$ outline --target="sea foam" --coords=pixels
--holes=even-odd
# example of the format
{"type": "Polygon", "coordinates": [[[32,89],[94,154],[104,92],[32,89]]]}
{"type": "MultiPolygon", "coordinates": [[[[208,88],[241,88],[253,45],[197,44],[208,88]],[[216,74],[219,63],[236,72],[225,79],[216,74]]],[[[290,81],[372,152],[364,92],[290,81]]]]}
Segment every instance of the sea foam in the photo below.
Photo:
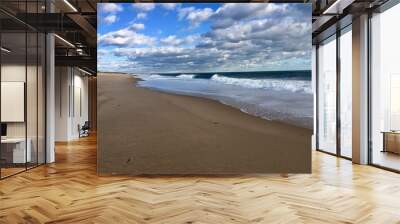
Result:
{"type": "Polygon", "coordinates": [[[193,74],[182,74],[175,77],[178,77],[176,78],[187,79],[192,79],[196,76],[193,74]]]}
{"type": "Polygon", "coordinates": [[[163,79],[167,79],[168,77],[157,74],[150,74],[152,75],[144,74],[141,74],[137,75],[140,79],[145,80],[152,80],[163,79]]]}
{"type": "Polygon", "coordinates": [[[285,90],[293,92],[303,92],[312,94],[311,85],[309,81],[301,80],[276,79],[259,79],[239,78],[235,78],[223,76],[215,74],[211,78],[211,80],[227,84],[245,87],[248,88],[261,88],[277,90],[285,90]]]}

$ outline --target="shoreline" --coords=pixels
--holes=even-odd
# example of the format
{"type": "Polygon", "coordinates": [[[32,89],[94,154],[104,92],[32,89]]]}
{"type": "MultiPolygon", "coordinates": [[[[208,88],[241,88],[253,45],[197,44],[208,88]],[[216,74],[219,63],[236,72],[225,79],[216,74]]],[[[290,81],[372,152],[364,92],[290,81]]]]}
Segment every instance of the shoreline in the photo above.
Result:
{"type": "Polygon", "coordinates": [[[144,86],[140,86],[139,82],[142,81],[147,81],[138,77],[134,74],[127,74],[130,75],[134,78],[135,87],[147,89],[152,91],[156,91],[162,93],[174,95],[179,96],[188,96],[192,97],[212,100],[240,111],[243,113],[265,120],[275,122],[282,123],[284,124],[307,129],[311,131],[313,130],[312,123],[312,117],[311,120],[306,120],[306,118],[302,119],[302,118],[297,119],[292,117],[286,117],[285,120],[273,119],[268,118],[268,117],[255,114],[249,112],[244,108],[237,107],[233,105],[232,106],[229,102],[225,102],[217,97],[209,96],[206,94],[197,93],[193,93],[182,91],[176,91],[163,89],[161,88],[144,86]]]}
{"type": "Polygon", "coordinates": [[[206,99],[211,100],[224,105],[232,108],[233,109],[238,110],[243,113],[257,118],[260,118],[267,121],[281,123],[287,125],[294,126],[299,128],[303,128],[312,131],[312,127],[306,127],[305,125],[301,125],[298,121],[294,120],[294,119],[287,122],[282,121],[280,120],[270,119],[266,118],[268,117],[258,116],[249,112],[245,111],[245,109],[236,107],[219,99],[210,97],[207,97],[207,95],[203,95],[199,94],[197,95],[193,94],[193,95],[183,92],[181,93],[172,91],[164,90],[160,88],[149,87],[139,86],[137,82],[138,81],[143,81],[139,78],[134,78],[139,80],[136,80],[135,83],[138,88],[142,88],[147,89],[151,91],[155,91],[161,93],[169,94],[177,96],[187,96],[197,98],[206,99]]]}
{"type": "Polygon", "coordinates": [[[165,92],[137,86],[137,78],[131,75],[112,73],[99,74],[99,127],[98,170],[100,174],[108,174],[112,173],[132,175],[151,174],[249,174],[266,173],[308,173],[311,168],[311,130],[304,128],[286,124],[278,121],[271,121],[243,112],[239,109],[212,99],[196,96],[191,96],[165,92]],[[117,137],[114,133],[120,133],[117,137]]]}

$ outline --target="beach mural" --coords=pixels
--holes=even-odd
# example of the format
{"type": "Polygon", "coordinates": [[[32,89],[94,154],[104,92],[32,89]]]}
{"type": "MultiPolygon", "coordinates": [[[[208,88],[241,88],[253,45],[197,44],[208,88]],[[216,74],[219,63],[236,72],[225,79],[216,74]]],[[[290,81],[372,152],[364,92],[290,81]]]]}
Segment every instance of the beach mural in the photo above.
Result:
{"type": "Polygon", "coordinates": [[[105,173],[140,174],[183,174],[258,173],[281,172],[302,173],[311,172],[311,137],[313,122],[313,92],[311,84],[311,4],[243,3],[103,3],[98,5],[98,60],[99,80],[99,124],[104,123],[105,130],[99,130],[99,171],[105,173]],[[108,136],[119,119],[124,119],[121,125],[126,127],[117,141],[108,136]],[[115,113],[122,112],[137,116],[114,118],[115,113]],[[113,104],[105,99],[115,99],[113,104]],[[142,121],[127,121],[136,118],[142,121]]]}

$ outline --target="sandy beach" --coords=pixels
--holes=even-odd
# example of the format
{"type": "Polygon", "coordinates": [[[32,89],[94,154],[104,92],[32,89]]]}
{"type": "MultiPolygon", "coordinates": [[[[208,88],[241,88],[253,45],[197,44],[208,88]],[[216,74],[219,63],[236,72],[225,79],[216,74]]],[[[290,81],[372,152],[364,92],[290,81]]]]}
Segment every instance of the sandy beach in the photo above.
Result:
{"type": "Polygon", "coordinates": [[[263,119],[246,114],[237,109],[209,99],[165,93],[136,86],[136,80],[132,75],[111,73],[99,73],[98,79],[98,174],[118,174],[131,175],[152,174],[156,175],[217,174],[248,174],[271,173],[306,173],[311,171],[311,130],[263,119]]]}

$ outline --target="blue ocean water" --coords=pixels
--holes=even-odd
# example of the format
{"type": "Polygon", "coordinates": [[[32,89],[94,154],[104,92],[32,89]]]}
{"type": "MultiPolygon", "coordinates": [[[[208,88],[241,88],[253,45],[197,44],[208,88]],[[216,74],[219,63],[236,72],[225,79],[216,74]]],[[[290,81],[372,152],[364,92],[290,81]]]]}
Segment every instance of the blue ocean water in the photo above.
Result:
{"type": "Polygon", "coordinates": [[[258,72],[235,72],[213,73],[181,73],[135,74],[135,76],[141,79],[138,83],[139,86],[158,90],[168,92],[209,98],[237,108],[244,112],[270,120],[274,120],[286,123],[311,129],[313,120],[313,99],[311,83],[311,71],[262,71],[258,72]]]}

